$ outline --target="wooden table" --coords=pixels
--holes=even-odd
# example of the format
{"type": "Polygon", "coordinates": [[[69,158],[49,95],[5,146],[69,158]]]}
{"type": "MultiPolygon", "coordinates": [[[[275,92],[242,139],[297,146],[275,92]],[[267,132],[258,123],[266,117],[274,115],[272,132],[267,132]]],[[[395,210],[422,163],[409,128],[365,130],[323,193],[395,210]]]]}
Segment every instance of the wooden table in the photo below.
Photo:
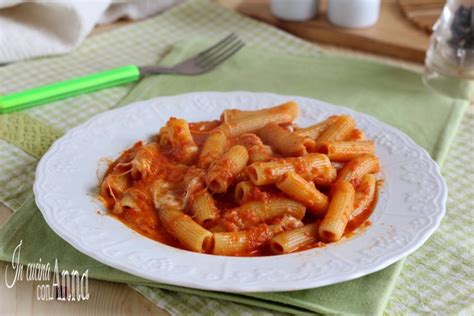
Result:
{"type": "MultiPolygon", "coordinates": [[[[79,302],[63,302],[55,301],[43,302],[36,299],[36,283],[24,281],[17,283],[13,289],[8,289],[3,281],[5,272],[6,263],[0,261],[0,315],[11,314],[23,315],[27,314],[44,315],[104,315],[169,315],[166,311],[162,310],[125,284],[120,284],[109,282],[93,280],[89,280],[90,300],[79,302]]],[[[324,50],[339,54],[365,57],[417,71],[422,71],[422,64],[406,61],[359,52],[352,50],[317,44],[324,50]]],[[[92,35],[126,25],[133,22],[122,21],[114,24],[96,28],[92,35]]],[[[12,214],[8,208],[0,203],[0,224],[7,220],[12,214]]],[[[216,1],[230,8],[237,8],[243,0],[218,0],[216,1]]]]}
{"type": "Polygon", "coordinates": [[[429,35],[423,30],[417,27],[404,16],[400,8],[397,0],[382,0],[379,19],[375,25],[367,28],[348,28],[338,27],[330,23],[327,14],[327,0],[321,0],[318,14],[315,18],[302,22],[292,22],[276,18],[270,11],[270,0],[241,0],[230,3],[226,1],[226,5],[231,7],[243,14],[264,22],[273,25],[294,35],[313,42],[322,43],[387,56],[423,63],[425,58],[425,53],[429,45],[429,35]]]}

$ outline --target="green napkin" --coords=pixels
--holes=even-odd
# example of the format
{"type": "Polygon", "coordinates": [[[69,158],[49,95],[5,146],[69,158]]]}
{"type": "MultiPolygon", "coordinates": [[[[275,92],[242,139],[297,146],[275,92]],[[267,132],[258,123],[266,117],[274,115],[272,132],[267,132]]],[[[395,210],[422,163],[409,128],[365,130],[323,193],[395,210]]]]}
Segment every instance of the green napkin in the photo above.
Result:
{"type": "MultiPolygon", "coordinates": [[[[267,92],[316,98],[333,104],[346,106],[371,115],[405,132],[429,152],[436,161],[441,164],[445,158],[468,103],[442,97],[427,90],[422,83],[419,74],[399,68],[368,61],[326,54],[322,54],[317,57],[304,57],[283,55],[255,48],[247,48],[240,52],[225,64],[210,73],[196,77],[190,76],[154,76],[142,81],[120,104],[124,105],[134,101],[147,99],[158,96],[173,95],[196,91],[227,91],[238,90],[267,92]]],[[[171,65],[192,55],[209,44],[199,39],[189,41],[184,41],[175,46],[171,54],[165,57],[161,64],[171,65]]]]}
{"type": "MultiPolygon", "coordinates": [[[[307,96],[346,106],[372,115],[404,131],[429,152],[440,163],[444,160],[467,103],[444,98],[430,93],[421,84],[419,75],[408,71],[371,62],[325,55],[310,58],[282,55],[276,52],[264,51],[254,48],[245,48],[230,60],[209,74],[194,77],[176,76],[154,76],[145,79],[122,101],[120,105],[157,96],[170,95],[194,91],[229,91],[233,90],[266,91],[283,94],[307,96]]],[[[14,249],[22,239],[21,259],[23,263],[42,261],[54,263],[56,257],[61,269],[84,271],[89,268],[89,277],[103,280],[139,284],[264,307],[277,311],[293,313],[312,312],[338,314],[381,314],[389,297],[403,264],[402,260],[376,273],[351,281],[315,289],[291,292],[234,294],[197,290],[150,282],[106,266],[78,252],[51,231],[30,198],[2,227],[0,233],[0,260],[10,261],[14,249]]],[[[201,40],[192,40],[179,43],[164,60],[163,64],[171,64],[193,54],[209,44],[201,40]]]]}

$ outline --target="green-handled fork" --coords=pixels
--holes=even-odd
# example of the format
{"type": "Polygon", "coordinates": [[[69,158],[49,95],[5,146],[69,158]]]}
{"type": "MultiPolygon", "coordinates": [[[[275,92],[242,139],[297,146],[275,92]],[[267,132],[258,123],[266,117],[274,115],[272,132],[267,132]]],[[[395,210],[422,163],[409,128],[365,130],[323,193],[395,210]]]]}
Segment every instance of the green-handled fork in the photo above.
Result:
{"type": "Polygon", "coordinates": [[[133,65],[129,65],[61,82],[39,87],[24,91],[3,96],[0,96],[0,114],[24,109],[74,96],[91,92],[139,80],[143,76],[155,74],[167,74],[196,75],[208,72],[232,56],[245,45],[235,34],[231,34],[214,45],[192,57],[172,67],[150,66],[140,67],[133,65]]]}

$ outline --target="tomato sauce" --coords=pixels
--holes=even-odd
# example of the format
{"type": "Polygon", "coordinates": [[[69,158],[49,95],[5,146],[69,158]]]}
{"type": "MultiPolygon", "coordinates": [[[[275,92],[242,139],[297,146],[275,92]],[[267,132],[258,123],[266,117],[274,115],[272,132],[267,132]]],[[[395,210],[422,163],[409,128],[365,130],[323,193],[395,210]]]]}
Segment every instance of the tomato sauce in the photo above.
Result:
{"type": "MultiPolygon", "coordinates": [[[[146,156],[149,163],[144,167],[146,171],[146,176],[132,176],[131,167],[137,154],[147,146],[141,142],[137,142],[134,146],[126,150],[113,162],[109,166],[105,174],[101,189],[100,197],[103,203],[109,210],[108,214],[117,219],[138,233],[151,239],[177,248],[186,249],[183,245],[167,231],[160,221],[154,205],[151,189],[152,184],[157,180],[162,179],[168,181],[173,187],[174,193],[184,198],[186,193],[183,186],[185,176],[192,166],[183,165],[176,162],[179,158],[172,152],[160,148],[159,144],[150,147],[151,154],[146,156]],[[119,199],[118,192],[114,193],[104,180],[111,174],[123,175],[131,186],[121,193],[122,195],[129,194],[133,196],[137,204],[137,209],[130,207],[122,207],[121,211],[116,211],[113,206],[119,199]]],[[[205,224],[205,228],[218,231],[235,231],[239,229],[239,221],[255,222],[255,226],[249,229],[248,248],[253,250],[236,254],[240,256],[261,256],[272,255],[266,243],[272,235],[267,224],[258,223],[252,212],[242,212],[238,214],[234,211],[239,205],[234,198],[233,189],[238,180],[245,180],[247,176],[239,176],[231,185],[228,193],[212,194],[217,207],[221,212],[218,218],[205,224]]],[[[343,235],[348,237],[355,233],[359,227],[370,224],[369,218],[377,203],[379,185],[377,185],[374,199],[366,209],[350,219],[343,235]]],[[[195,142],[202,146],[210,131],[219,125],[217,120],[212,122],[190,123],[190,129],[193,136],[200,140],[195,142]]],[[[265,202],[270,196],[285,195],[274,188],[256,187],[251,190],[248,200],[265,202]]],[[[324,247],[325,243],[318,241],[304,246],[296,251],[301,251],[317,247],[324,247]]],[[[295,164],[295,170],[308,173],[306,164],[302,161],[295,164]]],[[[308,212],[302,222],[310,223],[320,219],[308,212]]],[[[229,143],[237,143],[239,139],[233,138],[229,143]]],[[[223,161],[223,166],[228,168],[232,166],[223,161]]],[[[265,173],[272,174],[273,170],[269,169],[265,173]]],[[[322,191],[330,191],[329,187],[322,191]]],[[[253,144],[254,140],[248,141],[253,144]]]]}
{"type": "Polygon", "coordinates": [[[348,236],[352,234],[360,227],[364,224],[369,223],[370,223],[368,220],[377,205],[379,193],[381,186],[381,182],[378,182],[375,188],[374,198],[373,199],[369,205],[361,212],[355,216],[351,218],[350,219],[345,229],[344,236],[348,236]]]}

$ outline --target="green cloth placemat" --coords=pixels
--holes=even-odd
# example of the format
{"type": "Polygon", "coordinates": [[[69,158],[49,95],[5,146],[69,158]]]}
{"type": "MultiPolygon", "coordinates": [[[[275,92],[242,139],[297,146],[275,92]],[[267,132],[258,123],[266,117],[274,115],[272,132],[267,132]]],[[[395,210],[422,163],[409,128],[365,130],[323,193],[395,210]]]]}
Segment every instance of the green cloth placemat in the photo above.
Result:
{"type": "MultiPolygon", "coordinates": [[[[196,91],[227,91],[236,90],[272,92],[282,94],[312,97],[338,105],[343,105],[371,115],[401,130],[410,136],[421,146],[425,148],[438,163],[442,164],[446,157],[449,148],[468,103],[464,101],[449,99],[430,92],[422,83],[419,74],[399,68],[368,61],[325,54],[315,57],[301,57],[285,55],[256,48],[247,48],[237,54],[224,65],[207,74],[196,76],[152,76],[143,81],[126,97],[119,104],[124,105],[134,101],[147,99],[158,96],[173,95],[196,91]]],[[[196,53],[210,44],[200,39],[178,43],[169,55],[164,58],[161,64],[172,65],[196,53]]]]}
{"type": "MultiPolygon", "coordinates": [[[[320,56],[312,58],[293,57],[254,48],[246,48],[228,62],[211,73],[197,77],[157,76],[144,79],[120,104],[161,95],[168,95],[193,91],[217,91],[238,90],[265,91],[313,97],[338,104],[342,104],[370,114],[405,131],[419,144],[427,149],[436,160],[443,161],[450,143],[462,116],[466,103],[453,101],[431,94],[422,86],[418,75],[407,71],[374,63],[330,56],[320,56]],[[425,119],[429,112],[429,120],[425,119]]],[[[317,289],[289,292],[238,295],[181,288],[149,282],[103,265],[79,253],[63,241],[48,228],[31,199],[2,227],[0,234],[0,259],[7,261],[11,260],[11,252],[22,239],[22,262],[35,262],[41,257],[43,262],[51,262],[58,258],[61,268],[83,271],[88,268],[90,277],[99,279],[136,284],[142,284],[264,307],[283,312],[299,313],[304,310],[323,313],[380,314],[383,310],[403,263],[399,262],[381,271],[356,280],[317,289]]],[[[165,60],[165,64],[175,62],[207,45],[205,41],[192,40],[178,44],[165,60]]]]}

